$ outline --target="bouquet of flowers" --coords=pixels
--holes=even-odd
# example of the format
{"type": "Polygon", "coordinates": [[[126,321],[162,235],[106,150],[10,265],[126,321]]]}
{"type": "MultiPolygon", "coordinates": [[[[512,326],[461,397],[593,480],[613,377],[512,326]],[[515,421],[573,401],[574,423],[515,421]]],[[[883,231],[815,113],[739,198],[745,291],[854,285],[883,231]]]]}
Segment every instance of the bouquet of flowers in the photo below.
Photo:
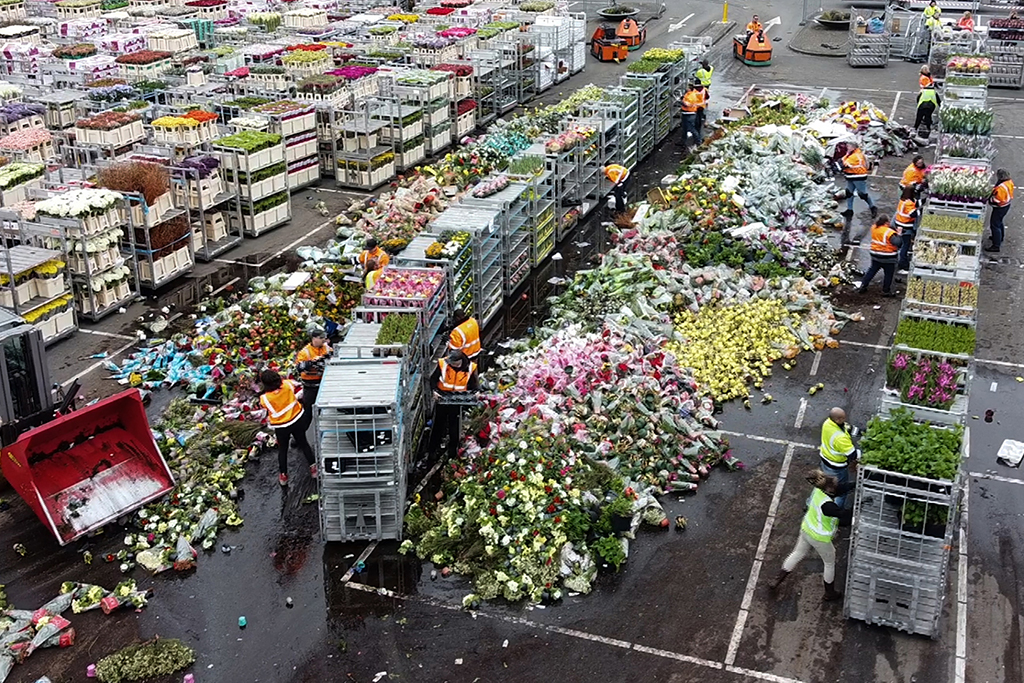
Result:
{"type": "Polygon", "coordinates": [[[82,217],[103,214],[118,203],[123,198],[120,193],[105,189],[95,188],[71,189],[61,194],[36,203],[35,208],[37,213],[60,218],[75,217],[82,217]]]}
{"type": "Polygon", "coordinates": [[[990,172],[986,168],[940,164],[930,167],[928,175],[929,188],[933,197],[946,200],[966,202],[986,201],[992,192],[992,185],[990,172]]]}
{"type": "Polygon", "coordinates": [[[509,179],[507,175],[502,174],[485,179],[476,185],[471,192],[472,196],[478,198],[484,198],[492,195],[506,188],[509,184],[509,179]]]}

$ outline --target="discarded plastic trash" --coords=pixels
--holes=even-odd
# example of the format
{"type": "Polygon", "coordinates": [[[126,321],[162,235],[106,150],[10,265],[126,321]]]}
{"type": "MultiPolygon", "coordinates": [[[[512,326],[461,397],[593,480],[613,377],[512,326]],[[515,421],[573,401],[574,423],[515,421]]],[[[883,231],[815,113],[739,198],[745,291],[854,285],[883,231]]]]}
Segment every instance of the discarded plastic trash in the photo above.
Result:
{"type": "Polygon", "coordinates": [[[87,677],[92,678],[96,677],[96,664],[90,664],[87,666],[86,673],[87,677]]]}
{"type": "Polygon", "coordinates": [[[361,573],[365,568],[365,563],[359,560],[353,567],[354,573],[361,573]]]}
{"type": "Polygon", "coordinates": [[[986,410],[985,413],[984,420],[987,424],[993,422],[994,416],[994,410],[986,410]]]}
{"type": "Polygon", "coordinates": [[[292,608],[294,605],[293,599],[291,597],[287,597],[285,603],[287,608],[292,608]]]}
{"type": "Polygon", "coordinates": [[[383,678],[388,676],[387,671],[377,672],[372,680],[373,683],[377,683],[383,678]]]}
{"type": "Polygon", "coordinates": [[[222,544],[221,551],[225,554],[230,554],[231,550],[231,547],[225,544],[222,544]]]}
{"type": "Polygon", "coordinates": [[[245,616],[240,616],[238,619],[238,624],[241,629],[245,629],[247,625],[247,620],[245,616]]]}
{"type": "Polygon", "coordinates": [[[997,453],[997,460],[1002,463],[1010,467],[1019,467],[1024,457],[1024,443],[1014,440],[1007,439],[1003,441],[997,453]]]}
{"type": "Polygon", "coordinates": [[[189,673],[184,676],[182,683],[195,683],[195,679],[193,674],[189,673]]]}

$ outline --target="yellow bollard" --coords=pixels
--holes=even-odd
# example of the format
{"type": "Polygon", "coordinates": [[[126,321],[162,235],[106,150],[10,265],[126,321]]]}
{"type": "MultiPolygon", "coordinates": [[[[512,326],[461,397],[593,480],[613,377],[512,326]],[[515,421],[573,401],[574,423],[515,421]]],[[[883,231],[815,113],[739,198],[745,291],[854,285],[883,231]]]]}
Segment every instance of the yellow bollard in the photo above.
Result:
{"type": "Polygon", "coordinates": [[[723,8],[723,16],[722,23],[727,23],[728,21],[728,0],[725,0],[723,8]]]}

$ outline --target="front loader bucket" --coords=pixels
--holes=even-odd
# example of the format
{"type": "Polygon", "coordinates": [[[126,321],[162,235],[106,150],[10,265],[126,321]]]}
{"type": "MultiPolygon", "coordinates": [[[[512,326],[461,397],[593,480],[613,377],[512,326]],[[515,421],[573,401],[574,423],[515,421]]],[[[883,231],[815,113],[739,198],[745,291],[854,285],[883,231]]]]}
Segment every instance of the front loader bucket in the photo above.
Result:
{"type": "Polygon", "coordinates": [[[131,389],[69,414],[22,434],[16,442],[4,449],[0,466],[7,480],[63,545],[122,516],[161,496],[174,487],[173,477],[152,436],[139,391],[131,389]]]}

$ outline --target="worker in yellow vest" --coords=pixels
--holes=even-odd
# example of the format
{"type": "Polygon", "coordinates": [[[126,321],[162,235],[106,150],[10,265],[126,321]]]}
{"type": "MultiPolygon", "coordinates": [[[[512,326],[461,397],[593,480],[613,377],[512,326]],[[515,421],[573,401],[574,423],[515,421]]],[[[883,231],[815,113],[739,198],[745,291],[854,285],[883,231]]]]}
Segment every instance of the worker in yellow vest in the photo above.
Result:
{"type": "Polygon", "coordinates": [[[925,19],[925,23],[926,27],[933,30],[939,28],[941,25],[941,19],[942,9],[937,6],[936,0],[931,0],[928,6],[923,11],[923,15],[925,19]]]}
{"type": "Polygon", "coordinates": [[[441,400],[446,394],[462,394],[478,390],[479,384],[476,365],[461,351],[452,351],[445,358],[439,359],[435,368],[429,379],[429,385],[433,388],[434,396],[438,401],[435,412],[430,443],[430,453],[436,452],[440,446],[444,437],[448,436],[447,453],[450,459],[456,456],[461,435],[459,431],[459,419],[461,407],[457,405],[445,405],[441,400]]]}
{"type": "Polygon", "coordinates": [[[841,523],[848,524],[852,517],[852,510],[845,509],[836,501],[854,488],[852,483],[841,484],[835,477],[830,476],[820,469],[810,470],[805,480],[814,487],[804,516],[796,545],[784,562],[780,571],[769,586],[774,593],[812,548],[823,561],[824,601],[833,601],[842,598],[842,592],[835,588],[835,571],[836,555],[833,540],[841,523]]]}
{"type": "Polygon", "coordinates": [[[914,128],[918,131],[918,135],[923,138],[929,137],[933,123],[933,116],[941,104],[941,100],[936,91],[933,84],[925,88],[920,91],[917,103],[917,112],[915,120],[914,128]]]}
{"type": "Polygon", "coordinates": [[[626,185],[630,175],[629,168],[619,164],[611,164],[604,167],[604,172],[607,178],[612,184],[610,192],[615,198],[616,205],[615,209],[617,213],[623,213],[626,209],[626,185]]]}
{"type": "Polygon", "coordinates": [[[916,228],[919,212],[916,200],[916,194],[914,186],[903,188],[894,219],[894,226],[902,241],[899,251],[897,270],[897,274],[906,275],[909,268],[913,241],[916,234],[916,228]]]}
{"type": "Polygon", "coordinates": [[[695,79],[703,85],[708,97],[710,94],[710,87],[712,83],[714,68],[707,59],[703,59],[699,67],[694,74],[695,79]]]}
{"type": "Polygon", "coordinates": [[[274,428],[278,446],[279,472],[279,482],[282,487],[288,484],[287,464],[290,442],[293,438],[308,462],[311,477],[317,478],[318,472],[313,452],[305,435],[307,424],[304,419],[304,409],[297,395],[300,388],[299,384],[292,380],[283,380],[279,374],[272,370],[264,370],[259,377],[264,390],[259,399],[260,405],[267,410],[269,425],[274,428]]]}
{"type": "Polygon", "coordinates": [[[378,260],[370,258],[365,265],[366,271],[364,279],[364,285],[366,290],[371,290],[379,279],[383,272],[384,266],[380,265],[378,260]]]}
{"type": "Polygon", "coordinates": [[[449,335],[448,347],[449,351],[461,351],[472,361],[477,362],[481,350],[479,322],[462,309],[457,309],[453,317],[453,327],[449,335]]]}
{"type": "Polygon", "coordinates": [[[993,207],[990,218],[991,244],[985,247],[986,252],[1000,252],[1005,230],[1004,221],[1012,203],[1015,187],[1008,171],[1004,169],[998,169],[996,175],[996,184],[992,192],[990,202],[993,207]]]}
{"type": "Polygon", "coordinates": [[[888,215],[883,214],[878,216],[871,230],[871,242],[870,249],[871,263],[864,276],[858,292],[865,293],[870,283],[879,270],[883,270],[883,297],[895,297],[892,285],[898,261],[898,251],[902,244],[902,237],[891,227],[888,215]]]}

